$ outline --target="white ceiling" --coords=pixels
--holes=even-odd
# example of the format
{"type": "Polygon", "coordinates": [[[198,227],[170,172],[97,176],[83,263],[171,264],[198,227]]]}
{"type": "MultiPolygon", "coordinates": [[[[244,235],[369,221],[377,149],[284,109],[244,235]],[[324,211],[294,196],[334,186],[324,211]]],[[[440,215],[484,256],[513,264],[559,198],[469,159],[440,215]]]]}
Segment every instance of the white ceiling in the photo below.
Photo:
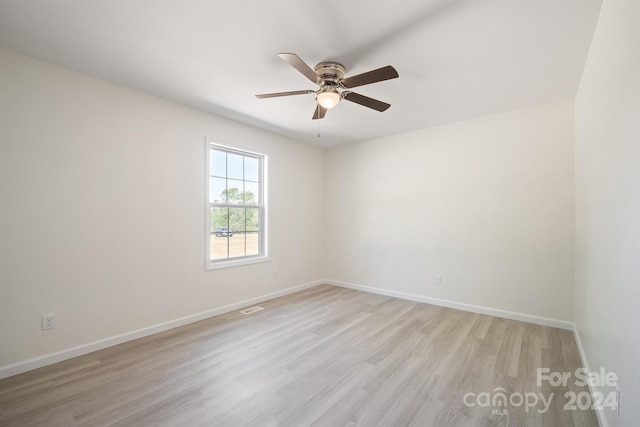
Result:
{"type": "Polygon", "coordinates": [[[0,46],[8,49],[313,144],[328,146],[375,138],[573,97],[576,91],[602,0],[253,0],[0,0],[0,46]],[[382,113],[345,101],[327,113],[325,120],[311,121],[315,105],[313,94],[257,100],[254,94],[318,88],[276,55],[282,52],[296,52],[311,68],[320,61],[335,60],[347,67],[347,77],[391,64],[399,71],[400,78],[356,88],[356,92],[390,103],[392,108],[382,113]]]}

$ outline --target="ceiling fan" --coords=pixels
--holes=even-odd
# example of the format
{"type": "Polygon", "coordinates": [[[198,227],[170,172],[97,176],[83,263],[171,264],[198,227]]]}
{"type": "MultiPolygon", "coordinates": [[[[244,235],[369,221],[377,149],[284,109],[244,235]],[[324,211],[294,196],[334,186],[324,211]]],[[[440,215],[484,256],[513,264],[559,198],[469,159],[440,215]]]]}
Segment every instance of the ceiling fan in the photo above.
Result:
{"type": "Polygon", "coordinates": [[[263,94],[255,95],[259,99],[267,98],[315,93],[315,97],[318,104],[312,118],[315,120],[324,118],[327,110],[334,107],[343,99],[350,101],[381,112],[389,108],[390,104],[353,92],[348,89],[399,77],[397,71],[391,66],[387,66],[350,77],[343,78],[346,72],[345,66],[336,62],[321,62],[312,69],[294,53],[281,53],[279,56],[314,83],[321,87],[317,90],[303,90],[263,94]]]}

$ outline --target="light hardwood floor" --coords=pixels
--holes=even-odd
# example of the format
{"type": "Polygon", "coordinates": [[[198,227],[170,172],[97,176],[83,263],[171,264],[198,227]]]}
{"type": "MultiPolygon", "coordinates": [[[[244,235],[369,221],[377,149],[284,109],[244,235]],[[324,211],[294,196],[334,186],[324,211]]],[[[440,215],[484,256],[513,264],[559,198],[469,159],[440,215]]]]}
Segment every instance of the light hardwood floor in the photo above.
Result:
{"type": "Polygon", "coordinates": [[[574,372],[581,364],[572,332],[325,285],[259,304],[266,309],[247,316],[235,312],[82,356],[0,381],[0,426],[150,426],[395,426],[598,426],[592,410],[564,410],[566,392],[587,391],[570,381],[566,387],[536,386],[536,368],[545,367],[558,372],[574,372]],[[541,392],[545,399],[554,396],[546,413],[542,403],[526,410],[516,395],[541,392]],[[501,393],[500,386],[515,405],[478,406],[484,399],[501,393]]]}

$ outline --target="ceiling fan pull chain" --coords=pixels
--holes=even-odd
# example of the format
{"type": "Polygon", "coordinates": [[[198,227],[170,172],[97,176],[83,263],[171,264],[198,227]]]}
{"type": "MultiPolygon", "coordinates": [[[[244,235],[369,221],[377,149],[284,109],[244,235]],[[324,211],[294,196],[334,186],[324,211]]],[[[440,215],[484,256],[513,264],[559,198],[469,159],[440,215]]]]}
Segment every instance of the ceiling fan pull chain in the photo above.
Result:
{"type": "Polygon", "coordinates": [[[336,109],[336,144],[339,145],[340,140],[339,136],[340,130],[340,107],[338,104],[338,107],[336,109]]]}

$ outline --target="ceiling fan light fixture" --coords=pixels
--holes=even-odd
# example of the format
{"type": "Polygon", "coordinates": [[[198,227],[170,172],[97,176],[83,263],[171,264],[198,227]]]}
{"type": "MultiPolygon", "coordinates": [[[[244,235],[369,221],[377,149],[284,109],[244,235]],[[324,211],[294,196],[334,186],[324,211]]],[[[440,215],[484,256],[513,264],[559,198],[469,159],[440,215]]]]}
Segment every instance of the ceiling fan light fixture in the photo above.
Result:
{"type": "Polygon", "coordinates": [[[320,90],[316,95],[316,100],[320,106],[326,109],[330,109],[336,106],[339,102],[341,98],[340,94],[337,90],[333,88],[329,88],[325,87],[320,90]]]}

